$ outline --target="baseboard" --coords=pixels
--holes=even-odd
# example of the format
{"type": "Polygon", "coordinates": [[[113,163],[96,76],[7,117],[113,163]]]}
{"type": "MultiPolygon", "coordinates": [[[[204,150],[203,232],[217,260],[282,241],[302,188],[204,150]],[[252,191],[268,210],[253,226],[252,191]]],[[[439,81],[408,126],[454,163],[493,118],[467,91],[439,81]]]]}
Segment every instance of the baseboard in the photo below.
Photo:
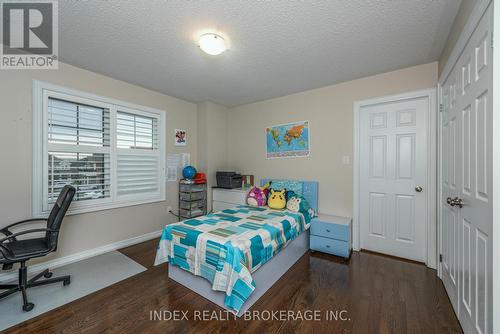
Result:
{"type": "MultiPolygon", "coordinates": [[[[65,256],[48,261],[36,264],[32,266],[28,266],[29,273],[31,274],[43,271],[47,268],[53,269],[99,255],[112,251],[130,246],[159,237],[163,230],[159,230],[139,236],[109,244],[88,250],[66,256],[65,256]]],[[[0,273],[0,282],[15,280],[18,276],[18,270],[13,270],[5,273],[0,273]]]]}

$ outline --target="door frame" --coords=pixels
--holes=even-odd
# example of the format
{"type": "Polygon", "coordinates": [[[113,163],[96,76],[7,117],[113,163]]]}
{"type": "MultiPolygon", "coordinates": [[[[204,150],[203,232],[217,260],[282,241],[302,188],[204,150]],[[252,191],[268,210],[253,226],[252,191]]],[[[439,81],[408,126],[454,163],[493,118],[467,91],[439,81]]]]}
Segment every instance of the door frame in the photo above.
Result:
{"type": "Polygon", "coordinates": [[[437,117],[437,96],[436,87],[394,95],[380,97],[359,101],[355,101],[353,105],[354,119],[354,143],[353,166],[353,249],[359,252],[360,248],[360,168],[359,164],[360,158],[360,118],[361,108],[372,105],[390,102],[394,102],[414,99],[419,98],[427,98],[429,103],[428,113],[429,127],[429,135],[427,138],[427,179],[424,188],[428,190],[427,203],[428,210],[427,219],[427,247],[426,265],[431,268],[436,269],[438,261],[437,234],[437,117]]]}

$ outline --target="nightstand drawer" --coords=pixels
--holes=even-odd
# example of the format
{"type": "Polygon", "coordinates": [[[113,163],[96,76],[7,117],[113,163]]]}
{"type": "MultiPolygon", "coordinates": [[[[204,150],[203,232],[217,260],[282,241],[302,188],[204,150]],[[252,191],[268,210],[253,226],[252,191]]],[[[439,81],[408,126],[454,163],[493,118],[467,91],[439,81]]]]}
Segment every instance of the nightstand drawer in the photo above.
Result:
{"type": "Polygon", "coordinates": [[[320,221],[314,220],[311,225],[311,234],[317,236],[328,238],[332,238],[348,242],[350,239],[350,232],[349,225],[343,225],[331,223],[322,222],[320,221]]]}
{"type": "Polygon", "coordinates": [[[310,238],[310,248],[313,250],[322,252],[343,257],[347,258],[350,254],[349,244],[345,241],[340,240],[332,239],[311,235],[310,238]]]}

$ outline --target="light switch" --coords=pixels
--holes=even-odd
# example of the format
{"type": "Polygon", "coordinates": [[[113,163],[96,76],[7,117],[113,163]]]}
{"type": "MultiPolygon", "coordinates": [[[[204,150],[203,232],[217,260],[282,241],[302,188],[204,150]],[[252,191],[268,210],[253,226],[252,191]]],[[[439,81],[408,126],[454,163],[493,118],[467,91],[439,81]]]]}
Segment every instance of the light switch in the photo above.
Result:
{"type": "Polygon", "coordinates": [[[350,163],[350,156],[343,156],[343,157],[342,161],[344,165],[349,165],[350,163]]]}

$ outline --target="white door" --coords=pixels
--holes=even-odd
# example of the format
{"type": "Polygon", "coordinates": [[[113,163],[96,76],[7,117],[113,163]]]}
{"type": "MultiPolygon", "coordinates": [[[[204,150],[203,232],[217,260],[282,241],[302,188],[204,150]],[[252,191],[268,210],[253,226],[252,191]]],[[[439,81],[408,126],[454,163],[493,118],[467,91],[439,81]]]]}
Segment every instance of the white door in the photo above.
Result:
{"type": "Polygon", "coordinates": [[[441,205],[441,233],[442,279],[465,333],[492,333],[492,247],[491,243],[492,223],[492,128],[492,49],[491,45],[492,13],[492,5],[481,20],[452,71],[442,86],[441,145],[442,176],[441,185],[442,192],[441,205]]]}
{"type": "Polygon", "coordinates": [[[429,117],[429,97],[418,97],[385,102],[372,105],[363,105],[360,109],[360,157],[359,161],[360,175],[360,205],[359,216],[361,248],[404,258],[425,262],[427,253],[427,173],[427,145],[429,117]]]}
{"type": "MultiPolygon", "coordinates": [[[[442,165],[442,192],[441,205],[442,209],[441,232],[442,242],[441,257],[443,274],[442,279],[456,313],[458,314],[458,248],[459,240],[458,207],[456,208],[447,204],[447,198],[453,198],[458,189],[457,182],[457,176],[460,175],[460,162],[458,142],[460,134],[458,133],[460,118],[457,112],[448,109],[443,111],[441,131],[442,137],[441,143],[442,165]]],[[[454,83],[448,86],[454,88],[454,83]]],[[[452,80],[456,80],[454,76],[452,80]]]]}

